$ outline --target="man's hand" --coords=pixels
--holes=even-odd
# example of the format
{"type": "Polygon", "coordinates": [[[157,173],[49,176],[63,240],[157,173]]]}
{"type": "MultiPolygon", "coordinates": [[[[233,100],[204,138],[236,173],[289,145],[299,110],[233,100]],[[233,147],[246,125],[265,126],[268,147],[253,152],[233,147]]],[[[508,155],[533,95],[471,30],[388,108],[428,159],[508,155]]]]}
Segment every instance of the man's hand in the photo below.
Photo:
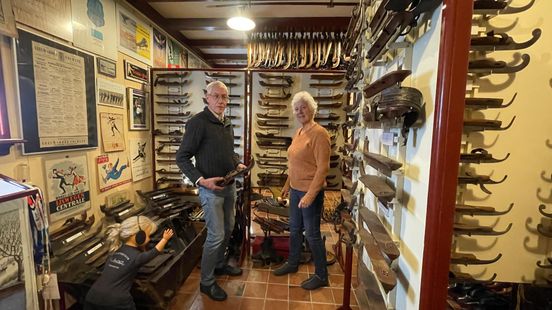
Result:
{"type": "Polygon", "coordinates": [[[306,197],[308,196],[303,196],[303,197],[300,201],[298,205],[298,208],[307,208],[312,204],[314,199],[310,198],[306,197]]]}
{"type": "Polygon", "coordinates": [[[239,171],[243,170],[247,168],[247,166],[241,163],[239,163],[237,167],[238,172],[239,171]]]}
{"type": "Polygon", "coordinates": [[[222,181],[225,179],[222,177],[214,177],[206,179],[202,179],[199,181],[199,185],[211,190],[223,190],[224,188],[225,187],[218,186],[217,183],[222,181]]]}

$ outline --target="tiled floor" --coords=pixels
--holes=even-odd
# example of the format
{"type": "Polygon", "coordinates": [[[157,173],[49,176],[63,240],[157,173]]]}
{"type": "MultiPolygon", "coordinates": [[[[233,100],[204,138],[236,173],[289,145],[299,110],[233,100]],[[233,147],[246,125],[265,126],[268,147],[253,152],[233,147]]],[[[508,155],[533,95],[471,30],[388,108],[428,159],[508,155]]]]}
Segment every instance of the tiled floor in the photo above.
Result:
{"type": "MultiPolygon", "coordinates": [[[[296,310],[317,310],[336,309],[342,305],[344,276],[338,262],[328,267],[330,286],[311,291],[301,289],[300,283],[315,271],[312,263],[301,265],[297,273],[279,277],[274,276],[271,271],[278,266],[255,268],[249,259],[242,265],[243,274],[238,277],[221,276],[217,280],[219,285],[224,288],[228,295],[228,300],[221,302],[214,301],[199,292],[199,268],[195,269],[185,282],[177,293],[170,306],[171,310],[198,309],[215,310],[219,309],[230,310],[246,309],[263,310],[296,310]]],[[[336,236],[329,224],[325,224],[320,227],[327,239],[326,246],[327,250],[331,250],[331,244],[335,243],[336,236]]],[[[359,309],[355,295],[352,289],[350,303],[352,309],[359,309]]],[[[356,286],[356,277],[352,278],[352,284],[356,286]]]]}

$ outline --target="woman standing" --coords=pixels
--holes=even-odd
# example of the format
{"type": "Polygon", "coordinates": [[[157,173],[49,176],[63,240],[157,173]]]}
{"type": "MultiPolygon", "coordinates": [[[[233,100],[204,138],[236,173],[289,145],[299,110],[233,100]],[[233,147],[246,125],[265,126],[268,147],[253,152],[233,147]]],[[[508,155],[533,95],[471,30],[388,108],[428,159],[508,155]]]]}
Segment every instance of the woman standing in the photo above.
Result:
{"type": "Polygon", "coordinates": [[[292,103],[293,112],[297,120],[301,125],[293,137],[292,143],[288,149],[288,178],[282,192],[282,196],[290,195],[290,240],[288,261],[283,265],[274,271],[274,275],[279,276],[297,272],[300,258],[303,228],[310,247],[315,266],[315,274],[301,283],[301,287],[308,290],[312,290],[328,285],[328,279],[325,246],[321,238],[320,225],[321,215],[323,208],[325,179],[328,174],[331,148],[330,137],[327,130],[313,120],[317,110],[317,104],[307,91],[298,92],[293,98],[292,103]]]}

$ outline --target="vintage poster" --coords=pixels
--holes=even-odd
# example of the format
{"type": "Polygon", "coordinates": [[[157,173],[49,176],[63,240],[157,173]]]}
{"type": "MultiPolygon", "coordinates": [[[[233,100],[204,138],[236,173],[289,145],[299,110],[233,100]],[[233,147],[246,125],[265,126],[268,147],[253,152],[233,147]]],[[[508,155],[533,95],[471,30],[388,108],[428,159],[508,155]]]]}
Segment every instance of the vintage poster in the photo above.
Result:
{"type": "Polygon", "coordinates": [[[108,152],[123,151],[125,150],[124,126],[123,121],[123,114],[115,113],[111,113],[101,112],[100,115],[100,125],[104,152],[108,152]]]}
{"type": "Polygon", "coordinates": [[[119,50],[124,53],[141,61],[151,66],[152,62],[152,29],[149,25],[138,19],[132,14],[120,6],[117,6],[118,10],[117,19],[118,23],[119,45],[119,50]]]}
{"type": "Polygon", "coordinates": [[[181,68],[188,68],[188,53],[187,49],[183,48],[180,54],[180,60],[181,68]]]}
{"type": "Polygon", "coordinates": [[[88,125],[84,70],[84,61],[82,57],[61,51],[38,42],[33,42],[33,64],[35,80],[35,90],[40,147],[75,145],[88,145],[88,125]]]}
{"type": "Polygon", "coordinates": [[[16,21],[42,31],[58,37],[70,42],[73,42],[73,34],[71,24],[71,0],[42,0],[24,1],[14,0],[16,21]]]}
{"type": "Polygon", "coordinates": [[[17,33],[14,14],[13,9],[12,0],[0,0],[0,34],[12,37],[16,37],[17,33]]]}
{"type": "Polygon", "coordinates": [[[133,138],[135,139],[130,139],[129,143],[132,173],[133,181],[141,180],[152,176],[152,158],[151,139],[145,138],[133,138]]]}
{"type": "Polygon", "coordinates": [[[201,62],[196,56],[190,53],[189,55],[188,53],[188,68],[200,68],[201,62]]]}
{"type": "Polygon", "coordinates": [[[123,109],[125,104],[125,89],[124,85],[118,84],[102,78],[97,77],[97,96],[98,104],[123,109]]]}
{"type": "Polygon", "coordinates": [[[149,72],[148,68],[144,68],[138,65],[132,63],[127,60],[124,61],[125,73],[125,79],[131,80],[140,83],[146,83],[146,85],[149,81],[149,72]]]}
{"type": "Polygon", "coordinates": [[[166,36],[155,28],[153,28],[153,36],[154,40],[153,49],[153,67],[160,68],[165,68],[167,63],[167,36],[166,36]]]}
{"type": "Polygon", "coordinates": [[[13,202],[3,203],[3,207],[0,212],[0,226],[2,229],[0,236],[0,293],[12,286],[24,283],[24,273],[22,237],[19,210],[20,205],[13,202]]]}
{"type": "Polygon", "coordinates": [[[24,154],[39,153],[92,148],[98,146],[98,134],[96,117],[96,93],[93,56],[73,48],[24,31],[19,30],[19,37],[16,43],[19,94],[23,134],[25,141],[23,150],[24,154]]]}
{"type": "Polygon", "coordinates": [[[117,47],[112,43],[117,41],[116,32],[116,13],[114,0],[71,0],[72,11],[73,33],[73,41],[76,46],[96,54],[113,60],[117,60],[117,47]]]}
{"type": "Polygon", "coordinates": [[[104,192],[108,190],[127,183],[131,182],[131,174],[127,154],[124,152],[120,152],[116,153],[111,153],[98,156],[96,160],[99,178],[98,183],[100,192],[104,192]]]}
{"type": "Polygon", "coordinates": [[[181,46],[178,43],[171,39],[169,39],[168,42],[168,57],[167,55],[168,62],[167,67],[170,68],[179,68],[183,67],[181,63],[181,59],[180,55],[181,55],[183,50],[181,46]]]}
{"type": "Polygon", "coordinates": [[[129,130],[149,130],[149,111],[147,103],[148,102],[147,97],[145,92],[141,90],[132,88],[127,88],[127,96],[129,104],[129,130]]]}
{"type": "Polygon", "coordinates": [[[77,156],[67,156],[45,159],[44,161],[48,199],[48,208],[51,222],[68,217],[90,207],[90,196],[88,168],[86,155],[79,155],[77,156]]]}

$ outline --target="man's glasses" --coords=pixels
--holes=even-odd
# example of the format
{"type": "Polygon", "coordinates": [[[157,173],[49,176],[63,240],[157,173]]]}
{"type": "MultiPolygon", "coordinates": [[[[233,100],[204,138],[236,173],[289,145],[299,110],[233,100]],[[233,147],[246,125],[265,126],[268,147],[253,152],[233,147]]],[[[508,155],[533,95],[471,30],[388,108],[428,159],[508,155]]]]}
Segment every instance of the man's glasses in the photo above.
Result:
{"type": "Polygon", "coordinates": [[[229,100],[229,96],[227,95],[212,94],[208,94],[208,96],[212,96],[211,97],[216,99],[217,101],[220,100],[227,101],[229,100]]]}

